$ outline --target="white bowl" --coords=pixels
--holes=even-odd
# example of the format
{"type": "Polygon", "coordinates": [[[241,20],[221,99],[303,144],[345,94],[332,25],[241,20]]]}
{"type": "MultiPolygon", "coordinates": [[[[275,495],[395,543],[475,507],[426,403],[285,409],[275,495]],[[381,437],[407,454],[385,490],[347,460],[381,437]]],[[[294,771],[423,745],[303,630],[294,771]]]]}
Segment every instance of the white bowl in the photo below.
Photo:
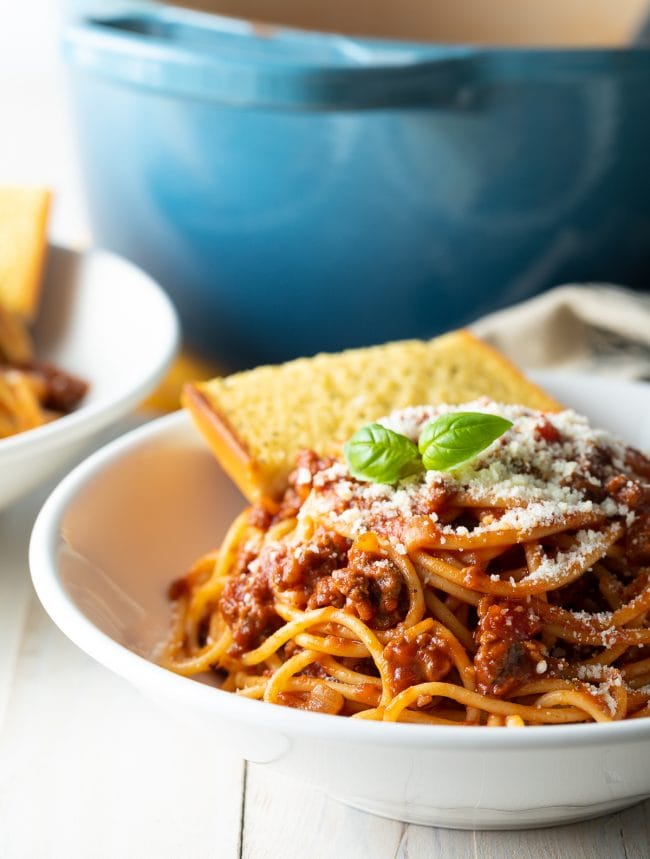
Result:
{"type": "Polygon", "coordinates": [[[171,302],[150,277],[130,263],[112,254],[95,250],[82,254],[51,246],[48,255],[41,310],[34,332],[37,357],[55,364],[89,382],[89,392],[75,411],[48,424],[0,441],[0,509],[27,492],[61,468],[98,432],[129,411],[151,392],[162,378],[176,352],[179,335],[178,322],[171,302]]]}
{"type": "MultiPolygon", "coordinates": [[[[43,507],[32,534],[30,561],[34,583],[43,605],[60,628],[86,652],[202,731],[220,732],[244,757],[312,781],[333,797],[370,812],[407,821],[461,828],[520,828],[567,822],[618,809],[650,796],[650,718],[610,724],[559,725],[517,729],[373,723],[304,712],[243,698],[166,671],[153,663],[156,646],[167,635],[169,612],[165,588],[202,552],[216,546],[243,501],[181,412],[136,430],[90,457],[62,482],[43,507]]],[[[541,381],[554,395],[640,446],[650,446],[650,386],[572,376],[544,376],[541,381]]]]}

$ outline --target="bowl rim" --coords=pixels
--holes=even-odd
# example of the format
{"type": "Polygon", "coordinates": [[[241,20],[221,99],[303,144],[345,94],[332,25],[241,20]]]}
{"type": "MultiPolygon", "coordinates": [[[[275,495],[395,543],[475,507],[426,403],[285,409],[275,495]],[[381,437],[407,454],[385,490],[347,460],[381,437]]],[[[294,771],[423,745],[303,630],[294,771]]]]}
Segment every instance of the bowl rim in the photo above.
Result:
{"type": "Polygon", "coordinates": [[[48,248],[48,257],[55,255],[68,256],[81,262],[98,260],[106,262],[129,273],[147,299],[148,304],[157,304],[160,318],[159,326],[166,326],[168,336],[162,337],[160,349],[154,352],[146,351],[146,359],[136,376],[137,383],[125,385],[122,390],[108,399],[92,402],[86,405],[82,402],[77,409],[41,426],[21,432],[0,440],[0,465],[7,459],[13,460],[32,455],[37,446],[40,453],[44,453],[64,442],[73,441],[87,434],[99,420],[104,424],[135,406],[162,380],[179,348],[180,338],[180,324],[172,301],[152,277],[130,261],[112,252],[94,248],[81,251],[50,244],[48,248]]]}
{"type": "MultiPolygon", "coordinates": [[[[73,602],[60,581],[56,559],[61,540],[60,531],[62,520],[70,504],[87,483],[136,448],[190,427],[190,417],[180,411],[149,422],[111,442],[91,455],[66,476],[46,500],[34,524],[29,547],[29,562],[34,588],[47,613],[68,638],[98,662],[139,687],[158,689],[164,696],[213,710],[216,717],[258,729],[342,743],[413,748],[453,747],[462,750],[540,750],[631,743],[650,739],[650,717],[617,722],[537,726],[530,730],[490,730],[483,726],[444,726],[378,722],[342,718],[296,710],[245,698],[173,673],[120,644],[94,625],[73,602]]],[[[631,393],[648,395],[649,385],[615,379],[613,384],[629,387],[631,393]]],[[[572,373],[537,374],[539,378],[593,378],[572,373]]]]}

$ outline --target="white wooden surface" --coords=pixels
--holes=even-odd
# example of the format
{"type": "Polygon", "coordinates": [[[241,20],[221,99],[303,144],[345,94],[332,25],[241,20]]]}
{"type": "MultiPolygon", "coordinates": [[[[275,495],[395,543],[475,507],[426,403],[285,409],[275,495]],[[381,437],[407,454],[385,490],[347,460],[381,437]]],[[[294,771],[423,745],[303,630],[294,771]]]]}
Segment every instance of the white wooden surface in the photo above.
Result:
{"type": "MultiPolygon", "coordinates": [[[[62,636],[41,610],[29,582],[26,558],[29,531],[44,492],[0,515],[0,859],[230,859],[241,856],[251,859],[365,859],[436,857],[543,857],[547,859],[645,859],[650,856],[650,803],[594,822],[554,829],[511,833],[457,832],[410,826],[365,815],[324,798],[306,784],[297,784],[234,758],[225,743],[209,749],[125,683],[91,661],[62,636]]],[[[87,243],[88,237],[56,43],[62,5],[51,0],[21,0],[0,11],[0,100],[7,134],[0,136],[0,180],[47,183],[58,192],[50,237],[78,247],[87,243]]]]}
{"type": "Polygon", "coordinates": [[[447,857],[511,857],[643,859],[650,856],[650,803],[595,821],[561,828],[523,832],[457,832],[400,824],[349,809],[320,795],[316,790],[235,758],[222,741],[209,748],[119,678],[92,662],[57,630],[40,607],[29,581],[26,557],[29,532],[44,491],[0,515],[0,859],[200,859],[204,857],[260,859],[327,859],[447,857]]]}

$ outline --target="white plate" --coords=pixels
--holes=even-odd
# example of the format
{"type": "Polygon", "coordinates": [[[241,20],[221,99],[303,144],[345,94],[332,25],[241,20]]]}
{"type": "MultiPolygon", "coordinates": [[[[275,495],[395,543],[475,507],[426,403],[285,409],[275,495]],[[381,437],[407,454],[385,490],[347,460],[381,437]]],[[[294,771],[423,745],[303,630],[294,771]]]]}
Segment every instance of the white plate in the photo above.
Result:
{"type": "Polygon", "coordinates": [[[51,246],[48,255],[42,303],[34,333],[37,357],[55,364],[87,381],[90,387],[87,396],[74,412],[41,427],[0,440],[0,508],[12,502],[64,466],[95,434],[126,413],[151,392],[162,378],[175,354],[178,343],[178,321],[170,301],[149,276],[128,262],[112,254],[96,251],[81,254],[51,246]]]}
{"type": "MultiPolygon", "coordinates": [[[[55,622],[82,649],[200,730],[224,733],[230,746],[246,757],[312,781],[331,796],[373,813],[414,822],[464,828],[520,828],[567,822],[621,808],[650,795],[650,718],[612,724],[555,725],[519,730],[375,723],[298,711],[242,698],[170,673],[153,663],[156,646],[167,634],[170,613],[165,589],[200,553],[216,546],[243,501],[206,449],[185,415],[180,412],[136,430],[90,457],[61,483],[43,507],[32,534],[30,558],[33,580],[41,601],[55,622]]],[[[586,377],[548,375],[540,378],[550,392],[642,447],[650,447],[650,387],[586,377]]]]}

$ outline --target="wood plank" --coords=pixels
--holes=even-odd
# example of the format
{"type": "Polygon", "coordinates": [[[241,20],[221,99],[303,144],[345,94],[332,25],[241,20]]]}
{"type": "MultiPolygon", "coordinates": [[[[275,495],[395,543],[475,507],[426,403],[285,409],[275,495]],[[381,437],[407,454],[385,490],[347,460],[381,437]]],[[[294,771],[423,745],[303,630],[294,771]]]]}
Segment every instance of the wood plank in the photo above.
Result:
{"type": "Polygon", "coordinates": [[[514,831],[462,831],[403,824],[372,816],[346,807],[322,795],[313,787],[276,774],[267,768],[249,764],[248,769],[242,849],[243,859],[298,859],[310,855],[325,859],[355,859],[360,856],[371,856],[375,859],[427,859],[438,856],[459,859],[497,859],[519,855],[528,859],[590,859],[597,857],[604,859],[646,859],[650,854],[648,823],[650,819],[650,803],[645,803],[631,810],[581,823],[543,829],[514,831]]]}
{"type": "MultiPolygon", "coordinates": [[[[121,680],[93,662],[66,639],[47,617],[34,596],[30,596],[14,672],[4,672],[6,707],[4,722],[0,726],[0,856],[15,859],[82,859],[165,857],[234,857],[238,855],[244,766],[221,742],[206,744],[121,680]]],[[[8,567],[5,530],[0,559],[0,577],[4,583],[28,576],[23,555],[18,570],[8,567]]],[[[1,619],[12,616],[9,601],[3,606],[1,619]]]]}
{"type": "Polygon", "coordinates": [[[28,604],[32,591],[26,560],[30,531],[40,500],[32,498],[8,510],[0,513],[0,733],[8,702],[21,640],[28,604]]]}
{"type": "Polygon", "coordinates": [[[474,832],[474,848],[476,857],[493,857],[524,856],[533,859],[590,859],[594,857],[607,857],[607,859],[616,859],[624,857],[624,851],[617,814],[577,824],[533,830],[482,832],[474,832]]]}
{"type": "Polygon", "coordinates": [[[323,859],[357,859],[362,856],[377,859],[388,859],[396,856],[405,826],[399,822],[387,820],[352,809],[327,797],[310,785],[276,773],[263,766],[248,763],[241,859],[303,859],[308,856],[323,859]]]}
{"type": "Polygon", "coordinates": [[[650,800],[620,812],[618,816],[620,820],[621,832],[626,859],[647,859],[650,854],[650,800]]]}

